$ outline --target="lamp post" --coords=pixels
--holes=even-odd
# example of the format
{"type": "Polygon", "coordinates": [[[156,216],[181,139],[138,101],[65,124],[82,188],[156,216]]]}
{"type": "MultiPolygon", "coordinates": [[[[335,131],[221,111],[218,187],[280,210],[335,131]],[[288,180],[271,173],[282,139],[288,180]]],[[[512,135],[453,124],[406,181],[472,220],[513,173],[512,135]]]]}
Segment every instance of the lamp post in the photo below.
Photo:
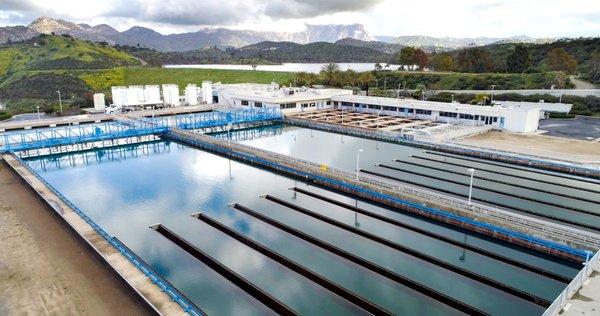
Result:
{"type": "Polygon", "coordinates": [[[39,106],[36,106],[37,111],[38,119],[41,119],[39,108],[39,106]]]}
{"type": "Polygon", "coordinates": [[[491,95],[491,103],[493,103],[494,92],[495,86],[496,85],[491,85],[492,90],[491,95]]]}
{"type": "Polygon", "coordinates": [[[61,115],[63,113],[62,102],[61,95],[60,91],[55,91],[58,93],[59,103],[61,115]]]}
{"type": "Polygon", "coordinates": [[[359,180],[359,170],[360,166],[359,168],[360,153],[363,152],[363,149],[358,149],[357,151],[356,168],[356,180],[359,180]]]}
{"type": "Polygon", "coordinates": [[[468,204],[471,205],[472,192],[473,182],[473,178],[475,170],[474,168],[470,168],[466,171],[468,171],[470,175],[469,195],[468,196],[468,204]]]}

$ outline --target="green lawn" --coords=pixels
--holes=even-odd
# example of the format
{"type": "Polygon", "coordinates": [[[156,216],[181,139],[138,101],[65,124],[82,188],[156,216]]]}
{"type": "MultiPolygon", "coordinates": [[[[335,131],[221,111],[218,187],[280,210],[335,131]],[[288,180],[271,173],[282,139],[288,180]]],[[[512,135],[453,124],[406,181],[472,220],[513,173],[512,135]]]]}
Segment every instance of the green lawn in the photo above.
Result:
{"type": "Polygon", "coordinates": [[[273,81],[282,84],[289,84],[292,80],[294,74],[290,72],[274,72],[246,70],[227,70],[205,69],[182,69],[160,68],[133,67],[129,68],[125,68],[124,85],[164,84],[169,83],[178,84],[181,90],[189,83],[200,85],[203,80],[209,80],[213,82],[232,83],[269,83],[273,81]]]}

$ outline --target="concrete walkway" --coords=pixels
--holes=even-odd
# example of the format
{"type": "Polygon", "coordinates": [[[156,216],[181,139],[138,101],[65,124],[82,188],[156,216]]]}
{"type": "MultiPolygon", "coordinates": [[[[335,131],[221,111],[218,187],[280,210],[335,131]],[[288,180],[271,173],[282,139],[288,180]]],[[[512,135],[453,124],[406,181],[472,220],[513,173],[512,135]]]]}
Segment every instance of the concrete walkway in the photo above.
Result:
{"type": "Polygon", "coordinates": [[[577,316],[582,315],[600,315],[600,262],[593,267],[592,266],[593,271],[582,287],[579,290],[567,303],[559,315],[577,316]]]}

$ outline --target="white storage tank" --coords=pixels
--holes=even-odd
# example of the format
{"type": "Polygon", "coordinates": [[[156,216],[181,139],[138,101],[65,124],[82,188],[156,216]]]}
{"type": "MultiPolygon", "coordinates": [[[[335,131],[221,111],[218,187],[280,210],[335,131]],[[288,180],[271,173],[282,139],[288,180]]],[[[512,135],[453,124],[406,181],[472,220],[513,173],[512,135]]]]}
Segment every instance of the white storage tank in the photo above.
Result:
{"type": "Polygon", "coordinates": [[[162,103],[160,91],[160,86],[156,85],[146,85],[144,88],[144,93],[145,103],[148,104],[158,104],[162,103]]]}
{"type": "Polygon", "coordinates": [[[105,101],[105,95],[102,93],[97,93],[93,95],[94,107],[95,110],[104,111],[106,106],[105,101]]]}
{"type": "Polygon", "coordinates": [[[173,84],[163,84],[162,87],[163,96],[164,104],[168,106],[179,106],[179,89],[177,85],[173,84]]]}
{"type": "Polygon", "coordinates": [[[114,86],[112,87],[111,88],[112,100],[112,104],[113,104],[118,107],[120,107],[126,102],[127,98],[127,88],[123,86],[114,86]]]}
{"type": "Polygon", "coordinates": [[[213,103],[213,99],[212,82],[210,81],[203,81],[202,83],[202,87],[203,99],[207,104],[211,104],[213,103]]]}
{"type": "Polygon", "coordinates": [[[198,89],[196,85],[194,84],[188,84],[185,89],[185,102],[189,105],[193,106],[198,104],[198,89]]]}
{"type": "Polygon", "coordinates": [[[130,86],[127,90],[127,98],[124,104],[127,105],[139,105],[145,103],[144,88],[143,86],[130,86]]]}

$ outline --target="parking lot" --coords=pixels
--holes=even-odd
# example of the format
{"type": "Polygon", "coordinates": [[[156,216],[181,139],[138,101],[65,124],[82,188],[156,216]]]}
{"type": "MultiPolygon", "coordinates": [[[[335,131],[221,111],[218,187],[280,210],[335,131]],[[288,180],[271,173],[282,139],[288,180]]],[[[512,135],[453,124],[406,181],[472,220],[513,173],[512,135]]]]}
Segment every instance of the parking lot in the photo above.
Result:
{"type": "Polygon", "coordinates": [[[600,117],[587,117],[579,116],[573,119],[549,119],[541,120],[539,124],[539,129],[547,131],[544,135],[571,138],[585,140],[592,140],[600,138],[600,117]]]}

